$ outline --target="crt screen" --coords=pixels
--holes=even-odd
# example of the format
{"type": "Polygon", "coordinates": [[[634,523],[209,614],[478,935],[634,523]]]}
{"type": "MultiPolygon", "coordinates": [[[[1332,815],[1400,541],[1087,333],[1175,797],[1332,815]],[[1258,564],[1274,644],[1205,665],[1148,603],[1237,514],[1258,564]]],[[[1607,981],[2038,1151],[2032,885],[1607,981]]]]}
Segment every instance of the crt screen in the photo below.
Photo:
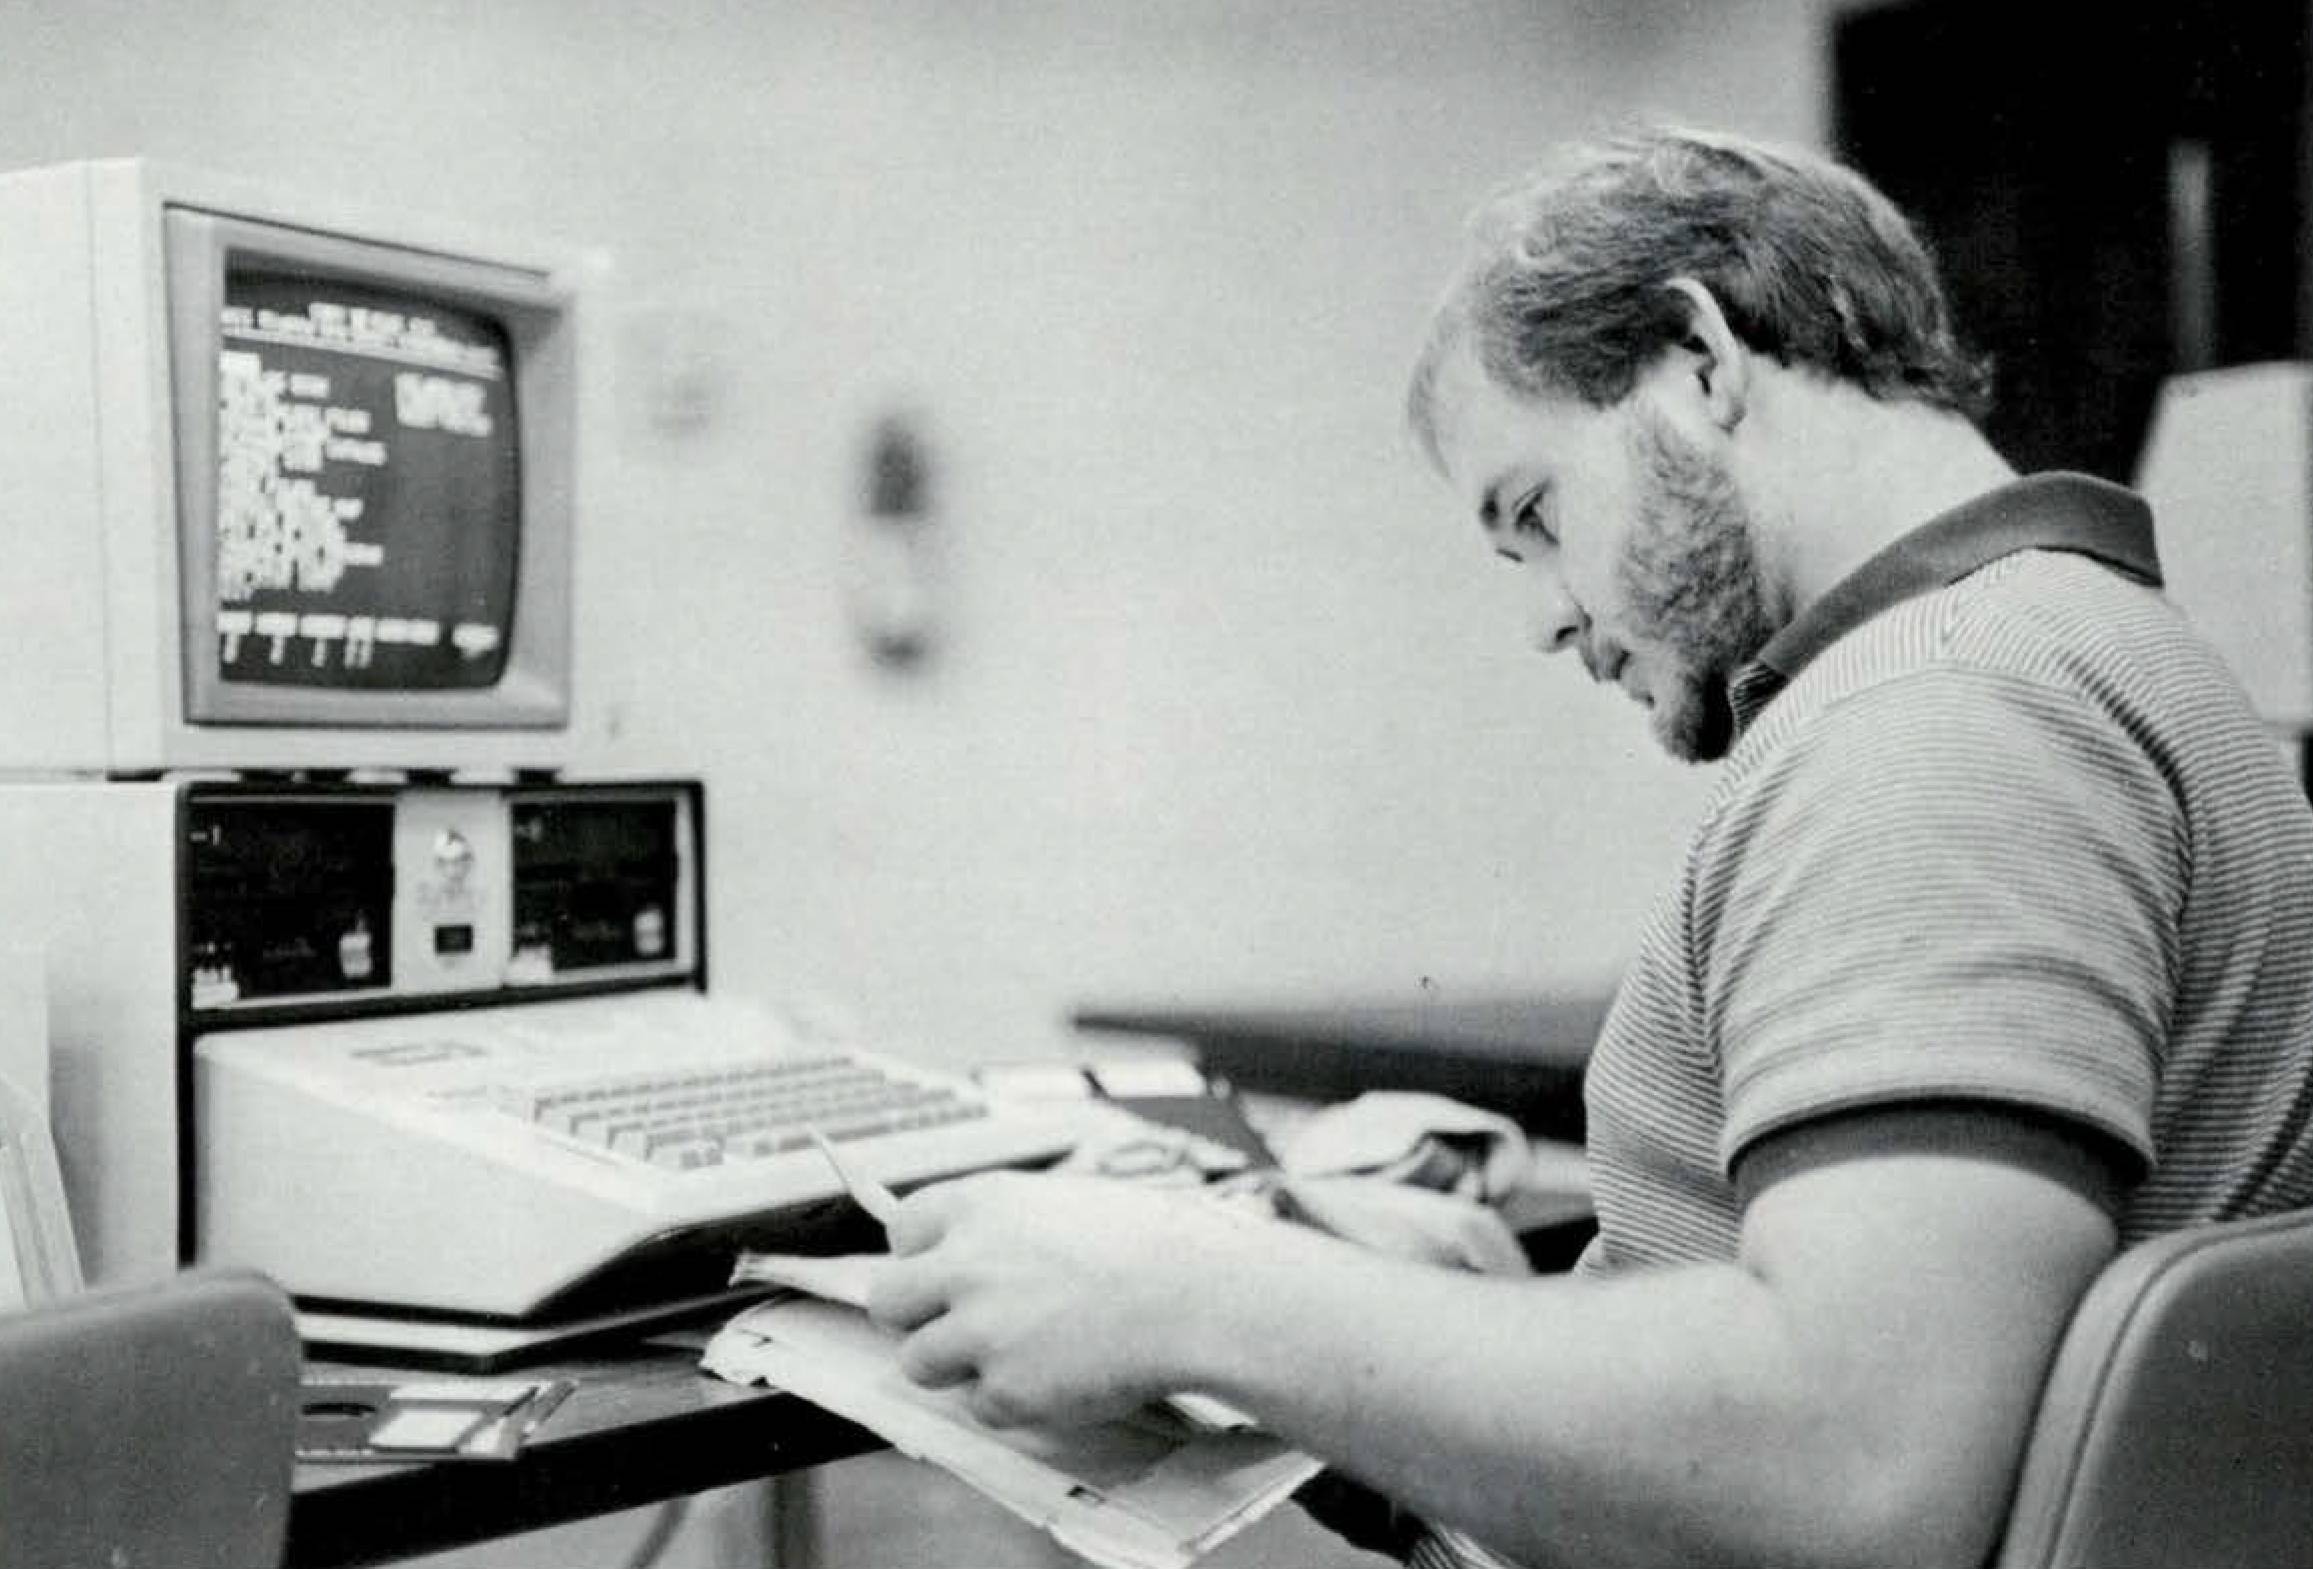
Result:
{"type": "Polygon", "coordinates": [[[219,364],[219,483],[216,536],[217,667],[224,681],[285,686],[421,691],[491,687],[504,673],[513,614],[520,526],[520,474],[510,341],[502,324],[479,313],[382,289],[238,267],[226,276],[219,364]]]}

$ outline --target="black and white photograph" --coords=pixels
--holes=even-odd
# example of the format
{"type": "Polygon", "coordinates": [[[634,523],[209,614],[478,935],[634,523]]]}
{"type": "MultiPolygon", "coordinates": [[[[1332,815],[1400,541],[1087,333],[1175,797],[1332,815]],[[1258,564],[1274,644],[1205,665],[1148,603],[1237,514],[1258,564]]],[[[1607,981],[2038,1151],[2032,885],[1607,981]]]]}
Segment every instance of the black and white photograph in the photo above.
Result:
{"type": "Polygon", "coordinates": [[[2296,0],[815,0],[0,0],[0,1569],[2287,1569],[2313,1544],[2313,9],[2296,0]]]}

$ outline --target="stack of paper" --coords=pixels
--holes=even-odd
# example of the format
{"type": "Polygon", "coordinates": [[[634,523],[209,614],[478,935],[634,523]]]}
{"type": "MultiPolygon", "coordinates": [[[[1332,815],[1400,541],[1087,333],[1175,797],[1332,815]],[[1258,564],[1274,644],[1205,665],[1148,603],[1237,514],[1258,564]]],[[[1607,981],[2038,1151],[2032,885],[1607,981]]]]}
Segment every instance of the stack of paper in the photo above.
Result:
{"type": "Polygon", "coordinates": [[[895,1337],[876,1327],[863,1311],[867,1258],[832,1259],[751,1254],[741,1267],[746,1279],[773,1281],[810,1294],[778,1297],[740,1314],[715,1336],[702,1357],[707,1370],[732,1381],[781,1387],[872,1430],[902,1452],[938,1465],[1106,1569],[1181,1569],[1288,1498],[1320,1468],[1317,1460],[1245,1425],[1217,1403],[1175,1402],[1118,1422],[1063,1430],[988,1427],[973,1418],[960,1394],[916,1386],[898,1370],[895,1337]]]}

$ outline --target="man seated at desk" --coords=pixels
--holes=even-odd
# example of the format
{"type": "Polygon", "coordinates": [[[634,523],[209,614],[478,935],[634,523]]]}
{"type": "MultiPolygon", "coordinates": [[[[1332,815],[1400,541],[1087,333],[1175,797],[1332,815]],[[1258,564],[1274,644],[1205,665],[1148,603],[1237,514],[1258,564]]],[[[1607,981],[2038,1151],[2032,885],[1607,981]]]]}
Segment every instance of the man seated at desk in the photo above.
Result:
{"type": "Polygon", "coordinates": [[[1244,1227],[1159,1195],[1011,1174],[928,1188],[901,1207],[873,1302],[919,1381],[962,1386],[992,1421],[1098,1418],[1182,1387],[1217,1393],[1431,1524],[1405,1541],[1417,1563],[1979,1565],[1993,1546],[2047,1360],[2081,1292],[2118,1247],[2177,1226],[2304,1205],[2313,1195],[2307,1056],[2313,1049],[2313,812],[2232,679],[2161,595],[2147,507],[2127,490],[2074,474],[2019,478],[1978,432],[1986,377],[1957,346],[1933,263],[1898,212],[1862,179],[1818,157],[1709,134],[1651,133],[1580,150],[1491,206],[1418,366],[1412,423],[1493,549],[1531,584],[1538,640],[1637,700],[1672,753],[1723,762],[1721,778],[1595,1048],[1586,1094],[1600,1234],[1571,1277],[1495,1280],[1364,1253],[1310,1232],[1244,1227]]]}

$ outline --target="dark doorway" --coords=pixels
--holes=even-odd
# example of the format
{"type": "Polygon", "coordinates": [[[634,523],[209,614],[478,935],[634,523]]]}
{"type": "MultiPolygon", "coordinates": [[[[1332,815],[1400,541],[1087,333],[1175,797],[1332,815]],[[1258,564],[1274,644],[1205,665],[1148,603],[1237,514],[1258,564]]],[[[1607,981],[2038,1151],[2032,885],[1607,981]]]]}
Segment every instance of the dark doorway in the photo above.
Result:
{"type": "Polygon", "coordinates": [[[1935,245],[1967,339],[1996,358],[1998,402],[1988,433],[2019,468],[2072,467],[2124,481],[2131,476],[2160,381],[2174,370],[2288,357],[2304,352],[2308,9],[2305,0],[2118,6],[2060,0],[1994,5],[1977,0],[1908,0],[1844,13],[1834,24],[1835,135],[1840,151],[1909,212],[1935,245]]]}

